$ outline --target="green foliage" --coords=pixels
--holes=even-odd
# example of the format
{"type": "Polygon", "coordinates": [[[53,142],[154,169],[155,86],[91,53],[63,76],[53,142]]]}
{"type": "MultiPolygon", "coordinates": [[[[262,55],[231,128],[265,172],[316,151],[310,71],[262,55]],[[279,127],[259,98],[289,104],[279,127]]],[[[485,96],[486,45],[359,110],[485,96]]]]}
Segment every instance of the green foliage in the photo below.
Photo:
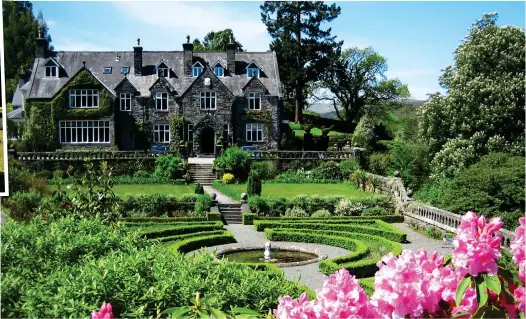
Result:
{"type": "Polygon", "coordinates": [[[372,153],[368,158],[368,171],[374,174],[380,175],[383,176],[387,176],[391,166],[392,157],[391,154],[385,153],[372,153]]]}
{"type": "Polygon", "coordinates": [[[199,194],[204,194],[204,187],[199,183],[197,183],[195,187],[195,192],[194,190],[195,194],[201,195],[199,194]]]}
{"type": "Polygon", "coordinates": [[[270,217],[259,216],[255,219],[259,220],[268,221],[287,221],[291,222],[314,223],[324,223],[328,222],[345,224],[346,223],[354,223],[361,220],[366,220],[370,221],[375,219],[383,221],[387,223],[403,223],[404,219],[403,215],[393,214],[384,215],[386,214],[378,216],[335,216],[331,215],[330,221],[325,217],[321,218],[312,216],[307,218],[302,218],[270,217]]]}
{"type": "Polygon", "coordinates": [[[247,152],[245,152],[239,147],[230,147],[225,150],[221,155],[214,160],[214,167],[218,170],[224,172],[228,172],[233,174],[239,179],[243,181],[246,177],[249,170],[250,164],[250,158],[247,152]]]}
{"type": "Polygon", "coordinates": [[[365,191],[368,178],[368,174],[364,171],[360,170],[356,170],[350,177],[350,181],[356,185],[356,186],[361,187],[363,191],[365,191]]]}
{"type": "Polygon", "coordinates": [[[222,183],[222,181],[215,180],[212,185],[212,187],[222,193],[231,198],[235,200],[239,200],[240,198],[240,194],[235,190],[229,187],[225,186],[226,185],[222,183]]]}
{"type": "Polygon", "coordinates": [[[185,223],[169,224],[171,225],[162,224],[157,227],[148,227],[143,230],[139,229],[139,234],[149,239],[156,238],[179,235],[187,234],[204,231],[208,231],[219,230],[223,229],[223,223],[220,221],[216,221],[214,222],[197,222],[193,223],[191,222],[185,223]]]}
{"type": "Polygon", "coordinates": [[[407,142],[399,140],[394,140],[384,143],[388,146],[391,157],[392,168],[395,170],[399,170],[401,178],[406,186],[414,189],[418,188],[427,177],[429,173],[429,160],[427,148],[424,145],[407,142]]]}
{"type": "Polygon", "coordinates": [[[25,168],[19,162],[14,159],[10,158],[9,161],[9,189],[12,194],[16,192],[23,191],[27,192],[28,191],[33,190],[39,193],[44,194],[48,192],[46,180],[40,177],[36,176],[25,168]]]}
{"type": "Polygon", "coordinates": [[[34,218],[34,217],[38,215],[38,210],[42,197],[40,193],[33,191],[27,192],[15,192],[2,203],[4,207],[8,210],[9,217],[17,221],[23,221],[27,222],[34,218]]]}
{"type": "Polygon", "coordinates": [[[212,208],[212,201],[211,197],[207,194],[202,194],[198,195],[196,201],[195,205],[194,214],[195,217],[199,217],[204,216],[208,211],[209,213],[211,206],[212,208]]]}
{"type": "Polygon", "coordinates": [[[64,177],[65,176],[65,172],[62,170],[58,169],[54,171],[53,172],[53,179],[60,179],[64,177]]]}
{"type": "Polygon", "coordinates": [[[178,151],[178,148],[180,143],[183,139],[184,119],[184,117],[179,115],[173,115],[169,116],[169,124],[171,137],[171,141],[170,146],[172,150],[178,151]]]}
{"type": "Polygon", "coordinates": [[[318,210],[311,215],[312,218],[328,218],[332,216],[332,215],[329,211],[325,209],[320,209],[322,210],[318,210]]]}
{"type": "Polygon", "coordinates": [[[52,177],[52,173],[48,170],[45,169],[35,172],[35,176],[38,178],[50,179],[52,177]]]}
{"type": "Polygon", "coordinates": [[[273,161],[253,161],[250,168],[251,172],[253,170],[257,171],[262,180],[272,179],[278,175],[279,173],[278,166],[277,168],[277,163],[273,161]]]}
{"type": "Polygon", "coordinates": [[[57,190],[54,191],[51,199],[48,204],[41,208],[41,213],[54,218],[68,216],[72,216],[77,219],[88,218],[99,216],[104,223],[112,223],[117,221],[121,208],[119,199],[115,194],[113,190],[113,184],[108,177],[111,176],[111,170],[104,161],[100,163],[100,167],[96,168],[92,162],[86,161],[85,166],[86,170],[86,174],[82,176],[72,176],[70,171],[67,171],[72,183],[67,186],[67,191],[63,189],[63,184],[57,185],[57,190]]]}
{"type": "Polygon", "coordinates": [[[500,152],[523,154],[524,149],[525,111],[525,78],[524,74],[525,54],[524,45],[526,32],[521,28],[510,26],[497,26],[497,13],[490,13],[485,15],[474,23],[464,41],[455,51],[455,65],[446,67],[440,79],[440,83],[447,91],[447,95],[434,94],[421,108],[419,113],[420,119],[419,126],[421,137],[429,145],[432,157],[439,152],[446,153],[441,155],[443,165],[435,165],[439,175],[448,176],[450,171],[443,175],[442,169],[448,169],[452,163],[455,171],[467,167],[482,156],[490,152],[500,152]]]}
{"type": "Polygon", "coordinates": [[[335,180],[340,180],[342,177],[339,165],[336,162],[332,161],[324,161],[320,163],[320,165],[311,171],[311,175],[313,179],[319,179],[324,180],[322,179],[335,180]]]}
{"type": "Polygon", "coordinates": [[[242,224],[245,225],[253,225],[253,220],[257,218],[257,214],[244,212],[242,216],[242,224]]]}
{"type": "Polygon", "coordinates": [[[207,220],[212,221],[220,221],[221,219],[221,213],[219,212],[207,212],[206,215],[207,220]]]}
{"type": "Polygon", "coordinates": [[[482,157],[480,161],[461,171],[452,179],[442,179],[428,183],[415,194],[415,198],[422,200],[434,206],[460,214],[472,209],[488,217],[501,216],[507,229],[515,229],[518,225],[518,217],[524,215],[524,171],[524,156],[513,156],[503,153],[492,153],[482,157]]]}
{"type": "Polygon", "coordinates": [[[156,158],[155,165],[155,170],[152,177],[167,179],[176,179],[181,178],[184,174],[183,160],[179,156],[169,155],[162,155],[156,158]]]}
{"type": "Polygon", "coordinates": [[[158,223],[169,223],[176,222],[199,221],[206,221],[206,218],[200,217],[127,217],[122,219],[121,217],[120,222],[124,224],[137,224],[158,223]]]}
{"type": "Polygon", "coordinates": [[[347,199],[341,199],[339,203],[336,206],[334,210],[334,214],[337,216],[359,216],[366,207],[361,203],[357,202],[353,202],[347,199]]]}
{"type": "Polygon", "coordinates": [[[352,138],[352,142],[353,146],[364,148],[368,150],[372,148],[375,136],[374,133],[375,122],[371,117],[367,116],[363,116],[358,123],[353,134],[352,138]]]}
{"type": "MultiPolygon", "coordinates": [[[[325,179],[323,178],[319,179],[315,178],[307,173],[304,169],[300,169],[295,171],[286,171],[276,177],[272,182],[275,183],[293,184],[310,183],[317,183],[321,184],[330,183],[338,183],[342,182],[338,179],[325,179]]],[[[321,174],[317,174],[318,176],[321,174]]],[[[322,171],[317,171],[320,172],[322,171]]]]}
{"type": "Polygon", "coordinates": [[[380,207],[372,207],[364,209],[361,213],[361,216],[381,216],[387,214],[386,210],[384,208],[380,207]]]}
{"type": "MultiPolygon", "coordinates": [[[[177,179],[173,180],[162,177],[157,177],[151,176],[147,177],[139,176],[130,176],[125,175],[121,176],[113,176],[108,178],[114,185],[125,184],[164,184],[179,185],[183,185],[187,184],[186,179],[177,179]]],[[[69,184],[73,181],[69,178],[57,178],[46,181],[48,185],[69,184]]]]}
{"type": "Polygon", "coordinates": [[[370,207],[379,206],[389,210],[393,210],[393,205],[390,197],[385,195],[372,195],[365,197],[326,196],[305,196],[300,195],[293,198],[279,197],[270,197],[262,198],[258,196],[249,197],[248,203],[250,210],[260,216],[267,216],[274,217],[279,216],[289,208],[297,207],[302,209],[309,213],[309,214],[321,209],[327,209],[333,215],[336,207],[341,200],[345,199],[354,205],[362,204],[363,209],[370,207]]]}
{"type": "Polygon", "coordinates": [[[262,188],[262,184],[260,176],[259,177],[259,172],[255,170],[252,170],[249,175],[249,177],[247,183],[247,194],[250,196],[255,196],[253,195],[261,196],[262,188]]]}
{"type": "Polygon", "coordinates": [[[353,158],[349,158],[342,161],[341,160],[338,166],[339,166],[340,173],[341,175],[344,179],[348,178],[351,174],[360,169],[360,165],[357,160],[353,158]]]}
{"type": "Polygon", "coordinates": [[[287,208],[283,215],[281,216],[286,217],[309,217],[309,214],[304,210],[298,207],[295,206],[291,208],[287,208]]]}
{"type": "Polygon", "coordinates": [[[285,92],[294,92],[296,107],[295,123],[301,122],[301,116],[305,100],[304,93],[308,88],[308,84],[319,79],[320,75],[326,67],[330,56],[341,48],[343,41],[335,41],[336,36],[331,36],[331,28],[322,29],[322,23],[326,24],[337,18],[342,10],[335,4],[328,4],[321,2],[266,2],[260,6],[262,21],[266,26],[270,35],[273,40],[270,46],[271,50],[276,52],[280,68],[281,80],[285,87],[285,92]],[[297,13],[303,17],[300,22],[295,18],[297,13]]]}
{"type": "Polygon", "coordinates": [[[227,51],[227,45],[232,42],[235,46],[235,52],[243,52],[243,46],[236,40],[234,35],[232,29],[225,29],[220,31],[212,31],[207,34],[204,38],[202,42],[197,38],[193,40],[194,47],[194,51],[227,51]]]}
{"type": "Polygon", "coordinates": [[[226,173],[225,175],[224,173],[222,180],[223,184],[231,184],[235,183],[235,179],[234,175],[230,173],[226,173]]]}
{"type": "Polygon", "coordinates": [[[188,194],[181,196],[174,196],[159,194],[150,194],[152,195],[130,196],[122,200],[121,204],[122,208],[123,216],[128,217],[150,217],[173,216],[185,216],[190,215],[192,211],[194,211],[198,196],[193,194],[188,194]]]}

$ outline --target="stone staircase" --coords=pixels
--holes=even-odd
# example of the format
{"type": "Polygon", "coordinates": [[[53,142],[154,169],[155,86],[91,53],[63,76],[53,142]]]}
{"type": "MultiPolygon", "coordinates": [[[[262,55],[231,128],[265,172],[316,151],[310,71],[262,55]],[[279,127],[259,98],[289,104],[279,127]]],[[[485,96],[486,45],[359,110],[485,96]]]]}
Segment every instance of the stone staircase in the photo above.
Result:
{"type": "Polygon", "coordinates": [[[220,211],[223,218],[227,225],[228,224],[241,224],[242,222],[241,204],[237,203],[227,204],[223,204],[219,203],[218,206],[218,210],[220,211]]]}
{"type": "Polygon", "coordinates": [[[212,164],[202,164],[190,163],[188,167],[189,172],[191,177],[191,181],[196,184],[199,183],[202,185],[211,185],[213,181],[214,181],[216,177],[212,170],[212,164]]]}

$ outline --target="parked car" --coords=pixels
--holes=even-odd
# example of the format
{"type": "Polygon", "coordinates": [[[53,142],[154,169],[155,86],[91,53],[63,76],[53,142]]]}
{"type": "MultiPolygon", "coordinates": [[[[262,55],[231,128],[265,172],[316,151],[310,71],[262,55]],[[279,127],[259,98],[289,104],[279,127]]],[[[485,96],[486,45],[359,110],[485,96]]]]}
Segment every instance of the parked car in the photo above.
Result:
{"type": "MultiPolygon", "coordinates": [[[[242,150],[248,152],[256,152],[258,150],[257,146],[242,146],[242,150]]],[[[258,153],[252,153],[251,156],[253,158],[260,158],[260,154],[258,153]]]]}
{"type": "Polygon", "coordinates": [[[151,149],[152,150],[155,157],[157,157],[163,153],[167,152],[168,151],[168,147],[165,145],[153,145],[151,149]]]}

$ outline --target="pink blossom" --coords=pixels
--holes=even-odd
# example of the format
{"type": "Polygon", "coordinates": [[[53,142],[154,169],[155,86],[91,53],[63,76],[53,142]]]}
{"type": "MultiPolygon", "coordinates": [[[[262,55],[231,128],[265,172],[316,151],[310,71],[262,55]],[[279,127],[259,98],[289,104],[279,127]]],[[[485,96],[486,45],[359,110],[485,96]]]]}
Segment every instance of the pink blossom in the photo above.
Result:
{"type": "Polygon", "coordinates": [[[513,261],[519,265],[519,276],[522,282],[525,282],[526,272],[526,218],[522,216],[519,220],[520,225],[515,230],[514,238],[511,243],[510,247],[513,253],[513,261]]]}
{"type": "Polygon", "coordinates": [[[104,303],[104,301],[99,311],[93,311],[92,314],[92,319],[113,319],[112,307],[110,303],[104,303]]]}
{"type": "Polygon", "coordinates": [[[516,300],[518,303],[518,308],[520,312],[525,312],[526,310],[526,304],[525,287],[518,287],[514,292],[514,296],[516,300]]]}
{"type": "Polygon", "coordinates": [[[461,303],[459,306],[454,308],[452,312],[453,315],[465,312],[469,314],[465,316],[460,316],[456,318],[470,318],[471,314],[475,313],[478,307],[477,299],[476,296],[476,292],[474,288],[468,288],[466,291],[461,303]]]}
{"type": "Polygon", "coordinates": [[[464,215],[458,228],[458,232],[453,242],[454,249],[452,253],[452,262],[458,268],[465,268],[471,276],[476,276],[481,273],[496,274],[498,270],[498,266],[495,260],[501,257],[500,248],[501,236],[496,234],[502,226],[503,222],[499,217],[493,218],[487,224],[484,216],[477,217],[475,213],[471,211],[464,215]]]}

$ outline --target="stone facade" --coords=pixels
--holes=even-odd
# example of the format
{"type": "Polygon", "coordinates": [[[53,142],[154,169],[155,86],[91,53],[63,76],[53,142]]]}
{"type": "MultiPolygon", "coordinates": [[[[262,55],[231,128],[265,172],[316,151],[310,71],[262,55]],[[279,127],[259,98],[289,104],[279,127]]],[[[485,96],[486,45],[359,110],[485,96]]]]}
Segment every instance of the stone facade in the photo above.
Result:
{"type": "MultiPolygon", "coordinates": [[[[48,57],[40,55],[35,61],[29,84],[30,90],[22,92],[28,101],[54,98],[59,90],[84,67],[113,95],[114,101],[111,124],[112,136],[111,143],[106,147],[116,147],[121,150],[132,150],[144,148],[138,142],[140,132],[139,127],[164,125],[162,129],[169,127],[170,142],[153,143],[158,144],[169,145],[172,150],[181,146],[176,144],[187,142],[192,145],[194,154],[214,154],[216,150],[215,144],[252,145],[262,149],[277,149],[280,137],[281,87],[275,52],[234,52],[235,45],[227,45],[227,52],[194,52],[192,43],[183,43],[183,51],[149,52],[142,49],[139,40],[132,52],[57,52],[48,57]],[[262,141],[247,141],[247,124],[263,124],[262,141]],[[60,67],[60,76],[53,78],[46,78],[43,73],[43,65],[51,60],[55,61],[60,67]],[[158,93],[165,93],[167,97],[167,110],[156,109],[156,97],[158,93]],[[214,96],[215,105],[210,108],[201,108],[202,93],[206,96],[214,96]],[[131,95],[131,109],[121,109],[121,96],[124,92],[131,95]],[[257,110],[249,110],[249,95],[253,99],[255,93],[259,93],[257,103],[261,108],[257,110]],[[185,122],[178,132],[172,127],[171,118],[176,116],[185,122]],[[204,67],[197,77],[192,68],[198,62],[204,67]],[[248,76],[248,68],[258,68],[256,75],[252,77],[248,76]],[[216,77],[215,66],[224,68],[223,73],[216,77]],[[111,72],[101,71],[111,66],[111,72]],[[167,67],[167,73],[158,70],[167,67]]],[[[258,139],[262,133],[258,125],[258,139]]],[[[86,147],[80,144],[76,147],[86,147]]]]}

